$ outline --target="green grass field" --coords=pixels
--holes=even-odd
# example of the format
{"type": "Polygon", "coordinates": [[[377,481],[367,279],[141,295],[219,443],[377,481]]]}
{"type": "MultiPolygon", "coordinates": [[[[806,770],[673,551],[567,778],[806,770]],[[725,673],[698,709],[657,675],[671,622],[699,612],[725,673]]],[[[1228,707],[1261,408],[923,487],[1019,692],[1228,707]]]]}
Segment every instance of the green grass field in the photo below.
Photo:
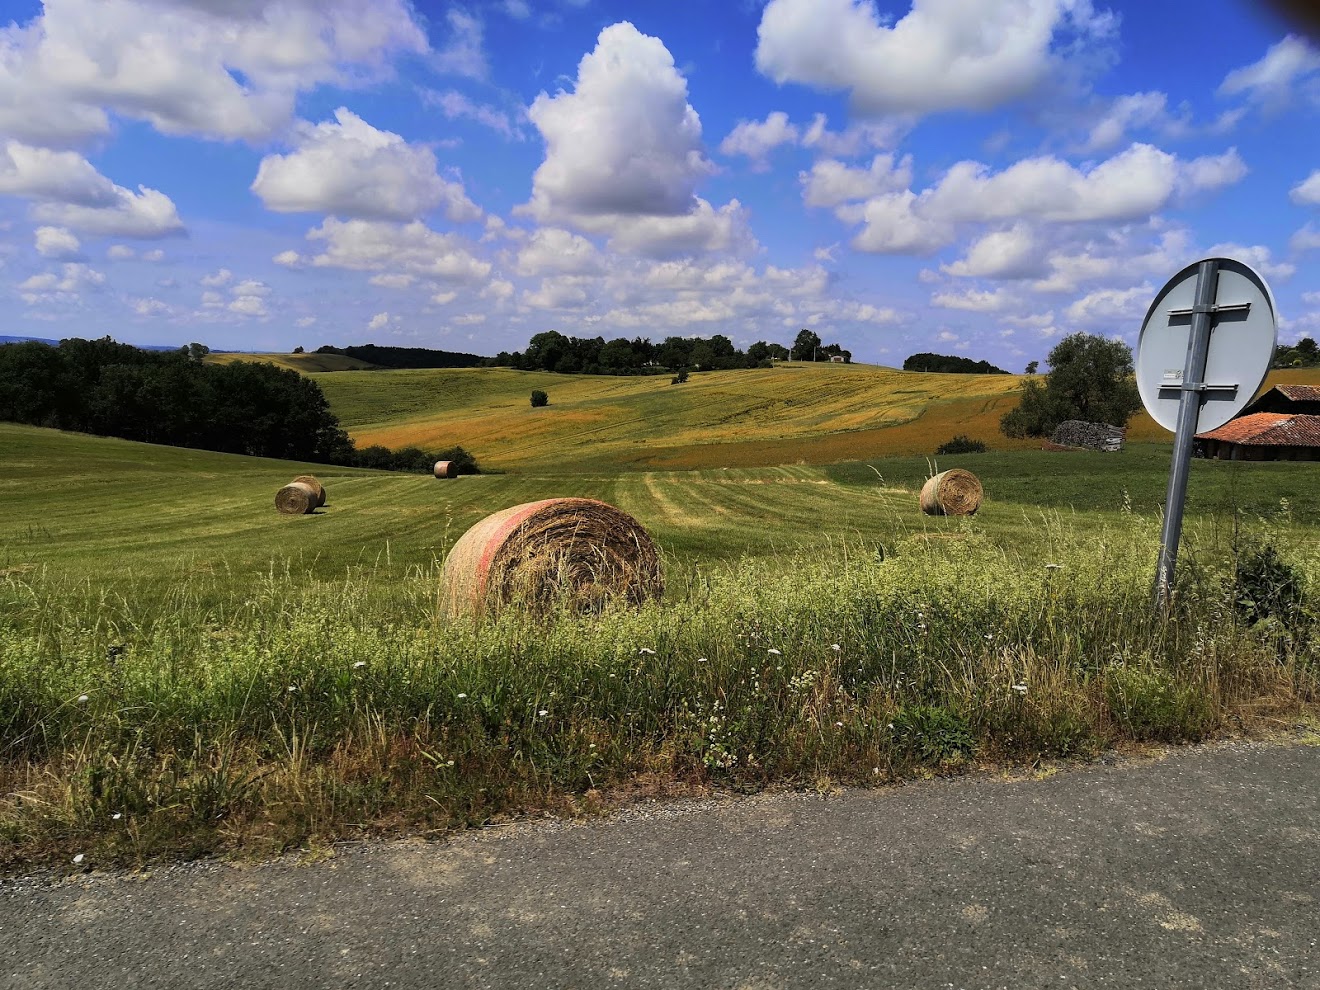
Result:
{"type": "MultiPolygon", "coordinates": [[[[851,540],[892,542],[913,532],[946,531],[961,523],[919,515],[915,498],[933,462],[925,458],[891,458],[871,463],[675,471],[527,473],[469,477],[442,482],[428,476],[353,470],[147,445],[0,423],[0,444],[8,453],[0,490],[6,509],[0,532],[0,574],[39,569],[96,583],[130,578],[151,584],[224,568],[244,575],[292,560],[299,571],[327,581],[388,554],[404,566],[431,567],[467,527],[497,509],[548,497],[598,497],[633,514],[650,529],[675,566],[769,556],[851,540]],[[311,517],[284,517],[273,512],[273,492],[298,473],[314,473],[328,486],[329,504],[311,517]]],[[[983,478],[988,498],[974,525],[998,545],[1024,547],[1040,540],[1042,513],[1063,513],[1086,531],[1104,526],[1128,510],[1148,517],[1158,513],[1166,484],[1168,449],[1136,444],[1121,454],[1009,452],[941,458],[937,467],[967,467],[983,478]]],[[[1320,525],[1320,494],[1313,465],[1196,461],[1188,501],[1195,524],[1211,533],[1229,526],[1235,510],[1249,519],[1277,519],[1285,511],[1297,526],[1320,525]]]]}
{"type": "MultiPolygon", "coordinates": [[[[0,865],[64,861],[81,851],[93,866],[230,850],[262,855],[348,836],[471,826],[544,810],[583,813],[645,794],[688,793],[706,788],[870,784],[982,764],[1029,763],[1145,741],[1192,740],[1309,717],[1320,671],[1320,498],[1315,465],[1195,462],[1177,608],[1168,619],[1154,616],[1149,597],[1169,448],[1136,443],[1119,455],[1018,450],[942,459],[938,467],[967,466],[984,480],[988,501],[971,520],[921,516],[916,494],[931,465],[923,456],[817,465],[619,470],[611,452],[595,462],[554,461],[457,481],[246,458],[0,424],[0,799],[0,865]],[[666,562],[665,598],[638,611],[449,620],[438,612],[439,565],[447,548],[475,520],[512,504],[559,495],[597,496],[635,515],[654,535],[666,562]],[[1305,590],[1303,604],[1256,623],[1242,617],[1234,565],[1268,543],[1305,590]],[[277,487],[307,471],[327,485],[328,504],[312,516],[282,517],[272,507],[277,487]]],[[[363,407],[406,409],[420,386],[369,399],[354,385],[363,407]]]]}

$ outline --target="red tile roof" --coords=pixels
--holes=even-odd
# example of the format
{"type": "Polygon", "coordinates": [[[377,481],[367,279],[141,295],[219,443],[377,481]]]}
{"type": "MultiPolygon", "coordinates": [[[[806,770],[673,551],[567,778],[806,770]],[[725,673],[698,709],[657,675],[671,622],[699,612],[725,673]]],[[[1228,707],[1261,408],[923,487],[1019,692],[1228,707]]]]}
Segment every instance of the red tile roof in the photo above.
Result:
{"type": "Polygon", "coordinates": [[[1198,439],[1216,440],[1247,445],[1264,445],[1320,447],[1320,416],[1315,415],[1276,413],[1256,413],[1237,418],[1213,431],[1199,435],[1198,439]]]}
{"type": "Polygon", "coordinates": [[[1300,384],[1285,384],[1274,387],[1287,398],[1292,401],[1302,401],[1315,402],[1320,401],[1320,386],[1300,384]]]}

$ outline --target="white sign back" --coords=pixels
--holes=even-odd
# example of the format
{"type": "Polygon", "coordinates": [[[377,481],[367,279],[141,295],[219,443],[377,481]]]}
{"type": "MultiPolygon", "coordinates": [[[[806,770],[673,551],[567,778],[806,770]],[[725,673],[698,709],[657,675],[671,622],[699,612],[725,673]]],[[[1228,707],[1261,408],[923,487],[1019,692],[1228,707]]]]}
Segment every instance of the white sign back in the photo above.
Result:
{"type": "MultiPolygon", "coordinates": [[[[1266,378],[1277,341],[1276,311],[1273,296],[1265,280],[1250,267],[1233,259],[1214,259],[1218,266],[1218,289],[1210,317],[1211,329],[1196,433],[1209,432],[1229,421],[1251,401],[1266,378]]],[[[1149,308],[1140,333],[1135,368],[1140,395],[1147,411],[1158,424],[1171,431],[1176,431],[1195,300],[1199,261],[1182,270],[1166,284],[1149,308]]]]}

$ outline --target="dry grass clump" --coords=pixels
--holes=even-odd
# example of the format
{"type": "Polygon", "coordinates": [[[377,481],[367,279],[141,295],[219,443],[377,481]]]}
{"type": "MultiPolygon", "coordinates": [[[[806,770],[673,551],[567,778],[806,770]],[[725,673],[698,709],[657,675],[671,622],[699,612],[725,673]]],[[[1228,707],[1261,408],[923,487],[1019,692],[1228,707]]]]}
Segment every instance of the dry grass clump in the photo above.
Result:
{"type": "Polygon", "coordinates": [[[446,611],[452,615],[479,612],[488,607],[519,603],[538,613],[564,602],[579,611],[597,611],[610,601],[620,600],[636,606],[663,593],[663,575],[657,548],[645,529],[635,518],[604,502],[582,498],[558,498],[519,505],[488,516],[465,533],[449,553],[443,571],[443,595],[446,611]]]}
{"type": "Polygon", "coordinates": [[[925,514],[950,516],[973,515],[979,508],[983,498],[983,489],[979,480],[972,472],[955,468],[936,474],[925,482],[920,494],[920,507],[925,514]]]}

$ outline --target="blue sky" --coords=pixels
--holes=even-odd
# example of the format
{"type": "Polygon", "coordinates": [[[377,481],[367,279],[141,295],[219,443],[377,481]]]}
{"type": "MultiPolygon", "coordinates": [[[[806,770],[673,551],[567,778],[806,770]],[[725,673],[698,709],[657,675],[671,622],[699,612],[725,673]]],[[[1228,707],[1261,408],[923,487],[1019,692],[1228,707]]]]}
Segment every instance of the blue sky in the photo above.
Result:
{"type": "Polygon", "coordinates": [[[605,0],[492,0],[462,4],[376,0],[0,0],[0,218],[0,282],[7,334],[111,336],[143,345],[201,341],[216,349],[274,350],[369,342],[497,353],[551,328],[575,336],[711,335],[786,342],[807,326],[866,361],[897,363],[915,350],[967,354],[1017,371],[1074,329],[1135,339],[1146,306],[1171,274],[1210,252],[1241,258],[1268,278],[1279,304],[1283,342],[1320,331],[1320,50],[1253,2],[1101,3],[1097,0],[609,2],[605,0]]]}

